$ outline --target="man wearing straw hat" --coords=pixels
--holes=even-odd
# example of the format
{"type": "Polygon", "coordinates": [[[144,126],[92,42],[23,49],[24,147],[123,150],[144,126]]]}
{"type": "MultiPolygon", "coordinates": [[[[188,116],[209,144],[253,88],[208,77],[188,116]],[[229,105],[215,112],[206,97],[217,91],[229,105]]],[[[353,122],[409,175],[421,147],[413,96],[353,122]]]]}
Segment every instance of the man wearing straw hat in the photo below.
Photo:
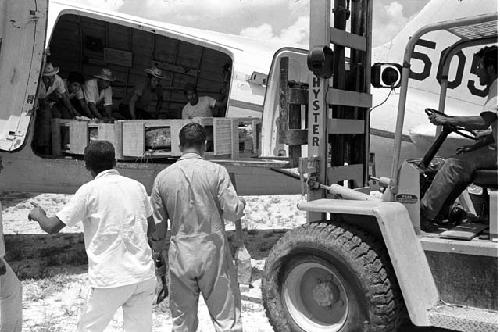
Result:
{"type": "Polygon", "coordinates": [[[155,66],[151,68],[145,69],[147,75],[145,81],[134,88],[134,92],[130,99],[125,105],[121,105],[120,110],[121,115],[128,119],[157,119],[163,102],[163,92],[159,81],[164,78],[162,70],[155,66]]]}
{"type": "Polygon", "coordinates": [[[113,100],[111,82],[115,80],[111,70],[107,68],[103,68],[100,73],[96,74],[93,79],[87,80],[84,87],[84,93],[85,99],[88,104],[89,109],[93,116],[97,117],[99,119],[104,119],[108,120],[112,119],[112,112],[113,100]]]}
{"type": "Polygon", "coordinates": [[[62,78],[58,75],[59,71],[59,67],[55,67],[52,63],[48,62],[45,66],[42,73],[42,78],[39,84],[37,95],[39,105],[38,112],[36,119],[36,143],[38,151],[43,154],[50,154],[51,132],[51,122],[52,118],[64,118],[68,119],[79,114],[70,102],[69,95],[64,82],[62,78]]]}

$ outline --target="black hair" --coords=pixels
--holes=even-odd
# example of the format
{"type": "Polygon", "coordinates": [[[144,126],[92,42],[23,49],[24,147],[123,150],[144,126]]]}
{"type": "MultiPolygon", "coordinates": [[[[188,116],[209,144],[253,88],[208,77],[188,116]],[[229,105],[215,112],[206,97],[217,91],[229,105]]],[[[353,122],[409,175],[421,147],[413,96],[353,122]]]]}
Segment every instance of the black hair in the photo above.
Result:
{"type": "Polygon", "coordinates": [[[84,84],[84,79],[83,75],[78,72],[70,72],[68,76],[68,81],[70,84],[74,82],[76,82],[82,85],[84,84]]]}
{"type": "Polygon", "coordinates": [[[184,90],[184,95],[187,95],[188,92],[191,91],[195,93],[196,95],[197,93],[197,89],[195,85],[191,83],[187,83],[186,85],[185,83],[184,90]]]}
{"type": "Polygon", "coordinates": [[[498,47],[495,45],[491,46],[487,46],[480,49],[476,54],[478,57],[483,59],[483,62],[486,69],[490,66],[494,66],[495,71],[497,74],[498,70],[498,47]]]}
{"type": "Polygon", "coordinates": [[[88,170],[92,171],[96,174],[106,170],[113,169],[116,163],[115,158],[115,151],[113,145],[108,141],[91,141],[84,151],[84,157],[85,165],[88,170]]]}
{"type": "Polygon", "coordinates": [[[204,127],[197,123],[189,123],[184,126],[180,131],[179,136],[180,142],[180,146],[184,148],[197,147],[201,147],[205,143],[206,139],[206,133],[204,127]]]}

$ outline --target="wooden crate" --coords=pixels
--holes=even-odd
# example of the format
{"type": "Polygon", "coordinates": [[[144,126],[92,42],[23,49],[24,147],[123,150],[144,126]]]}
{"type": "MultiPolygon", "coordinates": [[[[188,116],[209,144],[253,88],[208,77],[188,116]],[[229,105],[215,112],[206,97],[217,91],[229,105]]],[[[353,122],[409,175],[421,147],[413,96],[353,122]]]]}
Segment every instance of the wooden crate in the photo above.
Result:
{"type": "Polygon", "coordinates": [[[83,155],[85,148],[91,140],[106,140],[112,143],[115,149],[115,155],[116,159],[122,159],[122,124],[120,120],[114,123],[93,123],[86,121],[54,119],[52,129],[52,147],[53,155],[57,156],[61,156],[65,153],[80,155],[83,155]],[[69,137],[69,148],[65,147],[64,136],[65,127],[67,130],[67,134],[69,137]]]}
{"type": "Polygon", "coordinates": [[[55,156],[62,156],[67,149],[66,144],[64,141],[64,135],[69,135],[69,124],[71,120],[57,119],[53,119],[52,122],[51,137],[52,135],[52,154],[55,156]]]}
{"type": "Polygon", "coordinates": [[[97,140],[105,140],[110,142],[113,144],[115,151],[115,159],[123,159],[122,134],[122,121],[117,121],[113,123],[105,123],[89,124],[89,128],[91,128],[91,125],[97,125],[97,140]]]}
{"type": "Polygon", "coordinates": [[[231,119],[223,118],[213,118],[213,150],[214,155],[230,155],[233,150],[232,143],[233,145],[233,131],[232,127],[234,124],[231,119]]]}
{"type": "Polygon", "coordinates": [[[254,156],[260,154],[260,137],[262,125],[262,121],[258,118],[247,117],[245,118],[230,118],[232,122],[232,129],[233,151],[231,155],[233,159],[238,159],[241,152],[248,156],[254,156]],[[252,131],[251,138],[240,138],[240,131],[238,126],[241,122],[246,125],[251,125],[252,131]],[[240,143],[244,147],[243,151],[240,151],[240,143]]]}
{"type": "Polygon", "coordinates": [[[213,140],[213,151],[207,153],[207,155],[230,155],[232,151],[232,123],[230,119],[220,118],[198,118],[187,120],[137,120],[123,121],[122,133],[123,141],[123,157],[130,157],[140,158],[148,156],[169,156],[176,157],[181,155],[179,137],[179,133],[182,127],[189,123],[194,122],[199,123],[206,128],[208,138],[213,140]],[[162,134],[169,135],[169,146],[167,149],[160,144],[161,148],[155,149],[147,142],[148,131],[165,129],[162,134]]]}

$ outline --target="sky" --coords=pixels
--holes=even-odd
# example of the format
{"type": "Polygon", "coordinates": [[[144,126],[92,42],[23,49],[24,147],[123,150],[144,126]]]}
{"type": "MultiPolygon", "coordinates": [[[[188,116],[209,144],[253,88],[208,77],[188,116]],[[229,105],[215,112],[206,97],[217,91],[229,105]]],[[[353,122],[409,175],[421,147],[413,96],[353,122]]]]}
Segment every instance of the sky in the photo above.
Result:
{"type": "MultiPolygon", "coordinates": [[[[260,39],[272,40],[278,42],[283,46],[308,47],[309,31],[309,0],[83,0],[79,3],[87,3],[96,8],[111,9],[128,14],[179,25],[228,33],[260,39]]],[[[373,45],[377,46],[389,41],[400,31],[405,24],[427,4],[430,0],[374,0],[373,37],[373,45]]]]}

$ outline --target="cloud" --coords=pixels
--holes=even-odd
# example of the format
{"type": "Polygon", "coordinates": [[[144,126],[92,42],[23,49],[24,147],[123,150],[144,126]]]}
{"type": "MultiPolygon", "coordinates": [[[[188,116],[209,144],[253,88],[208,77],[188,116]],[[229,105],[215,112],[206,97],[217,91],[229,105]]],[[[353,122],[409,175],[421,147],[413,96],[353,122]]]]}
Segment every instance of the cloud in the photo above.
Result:
{"type": "Polygon", "coordinates": [[[374,6],[374,17],[373,28],[374,30],[372,36],[373,40],[372,42],[374,46],[377,46],[385,43],[391,40],[408,22],[409,18],[404,16],[403,11],[403,5],[399,2],[393,1],[388,4],[383,6],[374,6]]]}
{"type": "Polygon", "coordinates": [[[124,5],[119,9],[124,13],[141,16],[146,18],[183,26],[187,26],[200,29],[219,31],[224,33],[239,34],[241,30],[247,27],[257,27],[268,22],[276,32],[292,25],[299,16],[308,15],[309,0],[205,0],[201,1],[197,0],[124,0],[124,5]]]}
{"type": "Polygon", "coordinates": [[[258,9],[260,8],[286,4],[287,0],[233,0],[229,1],[211,0],[205,0],[201,1],[197,0],[146,0],[140,3],[140,6],[146,10],[148,15],[158,18],[169,19],[164,15],[188,15],[192,17],[205,17],[213,19],[222,18],[232,15],[239,14],[237,13],[249,9],[258,9]]]}
{"type": "Polygon", "coordinates": [[[273,29],[271,25],[267,23],[265,23],[257,27],[248,27],[241,30],[240,35],[251,38],[256,39],[269,40],[275,38],[273,33],[273,29]]]}
{"type": "Polygon", "coordinates": [[[293,24],[288,27],[281,30],[278,34],[274,34],[273,28],[268,22],[255,27],[248,27],[241,30],[240,35],[246,37],[274,42],[283,46],[291,46],[307,48],[309,40],[309,16],[300,16],[293,24]]]}
{"type": "MultiPolygon", "coordinates": [[[[150,19],[202,29],[219,31],[225,33],[239,34],[250,37],[261,39],[267,39],[288,46],[308,47],[309,26],[308,21],[310,0],[202,0],[141,0],[70,0],[97,9],[117,11],[150,19]]],[[[414,0],[410,1],[394,0],[377,0],[374,5],[373,38],[373,45],[377,46],[389,41],[399,32],[415,13],[423,7],[429,0],[414,0]]]]}
{"type": "Polygon", "coordinates": [[[77,4],[87,6],[96,10],[113,11],[117,11],[123,6],[124,2],[124,0],[81,0],[77,1],[73,1],[77,4]]]}

